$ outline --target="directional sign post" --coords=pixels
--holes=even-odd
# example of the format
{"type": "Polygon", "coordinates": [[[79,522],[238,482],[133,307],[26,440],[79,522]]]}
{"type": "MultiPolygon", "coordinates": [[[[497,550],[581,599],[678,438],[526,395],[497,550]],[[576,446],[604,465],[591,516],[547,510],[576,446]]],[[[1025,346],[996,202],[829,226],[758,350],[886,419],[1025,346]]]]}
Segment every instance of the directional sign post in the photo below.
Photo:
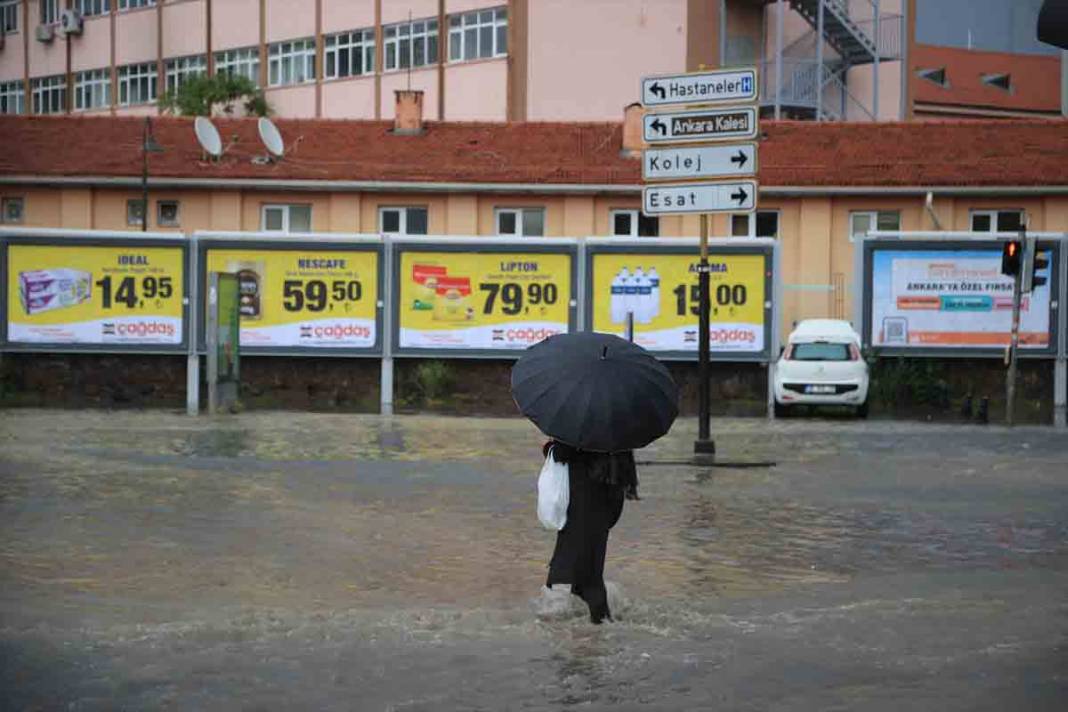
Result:
{"type": "Polygon", "coordinates": [[[643,152],[643,181],[682,180],[698,178],[731,177],[745,177],[755,175],[757,171],[757,148],[755,143],[650,149],[643,152]]]}
{"type": "Polygon", "coordinates": [[[732,103],[741,104],[754,102],[759,98],[756,68],[747,68],[683,74],[654,76],[643,78],[641,84],[641,92],[642,104],[647,107],[686,104],[711,104],[732,103]]]}
{"type": "Polygon", "coordinates": [[[646,107],[720,105],[716,107],[647,114],[643,118],[643,140],[651,144],[715,143],[720,145],[647,149],[643,156],[643,181],[684,181],[697,178],[735,178],[731,182],[662,184],[645,186],[643,190],[643,213],[647,215],[698,213],[701,219],[700,258],[698,266],[699,302],[699,357],[698,439],[694,443],[695,456],[704,459],[715,456],[715,445],[710,435],[710,292],[708,252],[709,213],[752,213],[756,208],[757,184],[754,180],[737,180],[757,173],[757,149],[754,143],[737,143],[756,138],[758,130],[757,102],[759,91],[756,68],[746,68],[648,77],[641,80],[641,102],[646,107]]]}
{"type": "Polygon", "coordinates": [[[757,136],[758,119],[756,109],[752,107],[741,107],[647,114],[643,118],[643,139],[649,143],[672,143],[717,142],[751,139],[757,136]]]}
{"type": "Polygon", "coordinates": [[[643,189],[643,212],[648,215],[691,213],[746,213],[754,211],[756,205],[757,185],[754,180],[718,183],[699,183],[675,185],[662,185],[648,186],[643,189]]]}

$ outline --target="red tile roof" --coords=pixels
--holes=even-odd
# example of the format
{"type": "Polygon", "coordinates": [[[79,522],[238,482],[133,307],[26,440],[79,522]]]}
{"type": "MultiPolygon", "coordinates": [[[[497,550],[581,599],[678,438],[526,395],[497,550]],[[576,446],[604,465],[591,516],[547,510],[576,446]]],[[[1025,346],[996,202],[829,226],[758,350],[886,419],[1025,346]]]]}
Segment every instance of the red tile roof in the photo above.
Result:
{"type": "Polygon", "coordinates": [[[912,49],[910,63],[914,71],[945,68],[947,86],[940,86],[934,82],[918,77],[914,79],[916,102],[958,107],[992,108],[1005,110],[1060,113],[1061,59],[1059,55],[1031,55],[972,50],[919,44],[912,49]],[[983,83],[983,75],[1009,74],[1011,78],[1011,92],[983,83]]]}
{"type": "MultiPolygon", "coordinates": [[[[281,119],[276,122],[288,148],[284,161],[259,166],[251,159],[264,154],[253,120],[216,120],[227,151],[218,163],[203,162],[189,119],[154,118],[152,131],[166,152],[149,156],[153,177],[535,184],[639,184],[639,161],[621,156],[621,125],[608,123],[430,123],[420,136],[393,136],[390,122],[281,119]]],[[[1068,185],[1068,122],[1059,119],[885,123],[763,122],[759,178],[764,186],[985,186],[1068,185]]],[[[0,176],[140,176],[142,119],[129,117],[0,117],[0,176]]]]}

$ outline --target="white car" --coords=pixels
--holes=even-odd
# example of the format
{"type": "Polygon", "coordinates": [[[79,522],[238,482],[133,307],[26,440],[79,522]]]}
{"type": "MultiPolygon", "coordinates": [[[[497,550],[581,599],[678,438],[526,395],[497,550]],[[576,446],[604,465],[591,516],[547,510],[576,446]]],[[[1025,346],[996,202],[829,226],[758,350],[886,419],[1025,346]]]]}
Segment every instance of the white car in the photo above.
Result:
{"type": "Polygon", "coordinates": [[[828,319],[812,319],[799,322],[791,334],[776,367],[774,383],[775,416],[786,416],[793,405],[826,405],[853,406],[858,417],[867,417],[869,380],[868,367],[861,354],[861,339],[848,322],[828,319]]]}

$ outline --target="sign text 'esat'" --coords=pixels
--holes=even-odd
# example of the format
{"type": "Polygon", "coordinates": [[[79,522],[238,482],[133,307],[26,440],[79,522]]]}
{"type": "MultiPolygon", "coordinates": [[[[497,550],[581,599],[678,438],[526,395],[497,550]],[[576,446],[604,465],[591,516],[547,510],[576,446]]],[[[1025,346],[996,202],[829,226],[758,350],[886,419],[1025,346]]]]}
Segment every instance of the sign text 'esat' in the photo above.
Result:
{"type": "Polygon", "coordinates": [[[739,213],[752,212],[755,208],[757,196],[757,185],[754,180],[716,183],[699,183],[679,185],[660,185],[648,186],[643,189],[643,212],[647,215],[668,215],[672,214],[724,212],[739,213]]]}

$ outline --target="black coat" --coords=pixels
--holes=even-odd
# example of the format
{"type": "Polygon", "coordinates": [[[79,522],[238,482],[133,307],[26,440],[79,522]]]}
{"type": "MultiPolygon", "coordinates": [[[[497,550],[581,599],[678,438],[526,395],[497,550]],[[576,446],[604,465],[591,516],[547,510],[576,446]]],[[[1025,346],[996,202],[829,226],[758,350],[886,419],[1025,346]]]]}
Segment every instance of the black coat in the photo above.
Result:
{"type": "Polygon", "coordinates": [[[605,618],[611,619],[603,577],[609,531],[620,518],[625,499],[637,499],[637,475],[632,451],[608,454],[580,451],[557,442],[550,442],[545,447],[546,454],[551,446],[555,461],[567,463],[569,468],[569,503],[565,527],[559,531],[548,574],[547,585],[550,589],[555,583],[570,584],[572,593],[582,598],[588,604],[592,622],[599,623],[605,618]]]}

